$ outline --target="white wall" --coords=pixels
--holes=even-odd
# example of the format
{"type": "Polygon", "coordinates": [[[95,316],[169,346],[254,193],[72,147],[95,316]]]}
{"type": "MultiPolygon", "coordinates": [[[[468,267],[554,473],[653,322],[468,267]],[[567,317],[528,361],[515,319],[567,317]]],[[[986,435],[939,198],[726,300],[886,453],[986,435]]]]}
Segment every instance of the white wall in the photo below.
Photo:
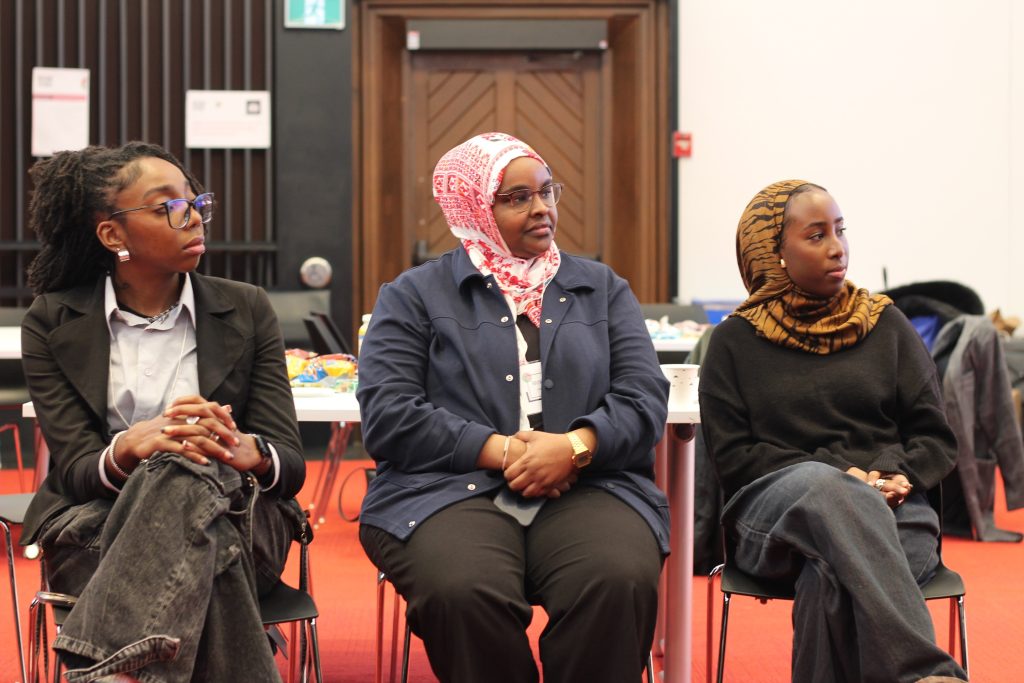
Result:
{"type": "Polygon", "coordinates": [[[804,178],[828,187],[844,212],[851,249],[850,279],[873,290],[883,288],[882,267],[887,267],[889,286],[924,280],[953,279],[976,288],[989,310],[1002,306],[1004,312],[1024,316],[1024,234],[1014,199],[1024,199],[1024,3],[1011,0],[780,0],[680,0],[679,129],[693,132],[693,157],[679,161],[680,250],[679,299],[745,298],[735,261],[735,228],[745,204],[762,186],[786,178],[804,178]]]}

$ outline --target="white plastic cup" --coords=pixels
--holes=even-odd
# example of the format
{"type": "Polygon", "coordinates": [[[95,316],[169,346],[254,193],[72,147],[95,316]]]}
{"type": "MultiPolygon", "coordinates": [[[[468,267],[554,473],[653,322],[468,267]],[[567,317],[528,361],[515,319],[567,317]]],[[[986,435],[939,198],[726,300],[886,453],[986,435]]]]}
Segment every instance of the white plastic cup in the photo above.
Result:
{"type": "Polygon", "coordinates": [[[661,368],[665,376],[670,381],[670,388],[668,406],[670,410],[681,410],[692,409],[698,405],[698,385],[699,365],[691,364],[662,364],[661,368]]]}

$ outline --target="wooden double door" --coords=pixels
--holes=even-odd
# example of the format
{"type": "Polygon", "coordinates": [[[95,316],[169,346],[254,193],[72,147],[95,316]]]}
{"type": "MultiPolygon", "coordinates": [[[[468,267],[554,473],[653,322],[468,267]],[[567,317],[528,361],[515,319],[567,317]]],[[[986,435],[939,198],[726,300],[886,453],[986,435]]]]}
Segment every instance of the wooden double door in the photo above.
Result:
{"type": "Polygon", "coordinates": [[[565,251],[604,261],[629,280],[640,300],[657,301],[667,298],[669,265],[668,206],[667,102],[655,78],[667,71],[665,3],[657,0],[621,6],[604,2],[579,3],[576,12],[523,1],[514,5],[515,17],[560,18],[579,16],[607,21],[609,43],[601,50],[408,50],[407,22],[424,18],[471,19],[500,17],[501,5],[496,3],[486,11],[449,2],[436,4],[363,1],[360,5],[360,99],[357,110],[357,204],[355,217],[356,273],[355,312],[371,310],[379,285],[416,263],[457,245],[431,195],[431,172],[442,154],[477,133],[503,131],[529,142],[551,166],[555,178],[567,186],[560,202],[556,242],[565,251]]]}

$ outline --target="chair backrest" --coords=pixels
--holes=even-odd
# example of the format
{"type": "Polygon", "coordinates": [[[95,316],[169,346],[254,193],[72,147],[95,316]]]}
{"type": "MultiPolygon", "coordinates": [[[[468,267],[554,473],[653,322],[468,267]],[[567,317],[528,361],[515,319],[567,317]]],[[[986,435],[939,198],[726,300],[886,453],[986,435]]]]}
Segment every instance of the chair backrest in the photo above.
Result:
{"type": "Polygon", "coordinates": [[[5,307],[0,307],[0,326],[20,327],[23,319],[27,311],[27,308],[17,307],[5,307]]]}
{"type": "Polygon", "coordinates": [[[295,290],[293,291],[268,291],[268,296],[277,316],[279,325],[284,339],[286,348],[301,347],[308,347],[310,342],[303,319],[312,311],[330,312],[330,290],[295,290]]]}
{"type": "Polygon", "coordinates": [[[323,323],[323,327],[330,335],[338,347],[341,348],[343,353],[354,355],[344,337],[340,332],[330,315],[324,312],[310,311],[310,316],[318,319],[323,323]]]}
{"type": "Polygon", "coordinates": [[[316,316],[306,316],[303,321],[315,352],[320,355],[347,353],[327,327],[323,320],[316,316]]]}

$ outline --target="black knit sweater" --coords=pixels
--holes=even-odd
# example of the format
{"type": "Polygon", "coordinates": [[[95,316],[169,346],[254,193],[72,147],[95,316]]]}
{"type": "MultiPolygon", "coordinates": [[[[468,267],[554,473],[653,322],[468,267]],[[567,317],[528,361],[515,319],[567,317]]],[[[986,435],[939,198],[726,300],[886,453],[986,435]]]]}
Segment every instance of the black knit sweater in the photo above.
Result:
{"type": "Polygon", "coordinates": [[[901,311],[890,305],[868,336],[853,347],[825,356],[785,348],[758,337],[753,326],[743,318],[729,318],[715,328],[700,374],[699,390],[703,433],[727,498],[749,482],[788,465],[806,461],[823,462],[844,470],[856,466],[866,471],[903,472],[919,491],[933,487],[955,466],[956,442],[944,416],[935,366],[918,335],[901,311]]]}

